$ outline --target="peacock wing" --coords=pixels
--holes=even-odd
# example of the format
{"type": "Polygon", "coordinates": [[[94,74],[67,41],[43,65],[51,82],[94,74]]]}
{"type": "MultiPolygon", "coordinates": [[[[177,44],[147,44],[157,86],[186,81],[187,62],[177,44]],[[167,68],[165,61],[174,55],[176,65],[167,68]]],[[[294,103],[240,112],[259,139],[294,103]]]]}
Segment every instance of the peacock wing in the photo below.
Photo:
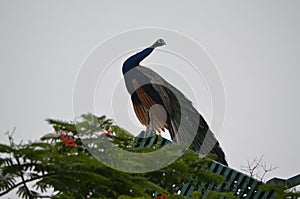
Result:
{"type": "Polygon", "coordinates": [[[151,124],[155,131],[160,132],[160,131],[164,131],[167,126],[166,120],[167,118],[167,114],[165,110],[162,105],[161,100],[158,96],[155,90],[151,84],[142,84],[140,80],[138,79],[134,78],[132,79],[132,83],[134,90],[135,90],[133,95],[132,96],[132,100],[135,112],[141,123],[145,125],[148,125],[150,121],[150,117],[151,117],[151,124]],[[149,117],[150,114],[151,116],[149,117]]]}

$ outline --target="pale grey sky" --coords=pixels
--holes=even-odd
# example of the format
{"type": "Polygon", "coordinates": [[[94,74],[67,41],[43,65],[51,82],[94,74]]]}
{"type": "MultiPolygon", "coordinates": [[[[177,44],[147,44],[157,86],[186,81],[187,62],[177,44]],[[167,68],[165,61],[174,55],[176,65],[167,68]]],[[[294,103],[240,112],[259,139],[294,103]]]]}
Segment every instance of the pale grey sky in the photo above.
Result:
{"type": "MultiPolygon", "coordinates": [[[[300,126],[299,128],[300,96],[299,86],[300,44],[299,1],[202,1],[176,2],[170,1],[152,1],[142,2],[135,0],[130,3],[121,1],[105,3],[98,1],[27,1],[0,1],[0,89],[1,93],[0,114],[0,142],[6,142],[5,132],[16,126],[15,140],[35,140],[53,129],[43,120],[49,117],[67,120],[73,120],[72,99],[73,86],[80,67],[92,49],[111,36],[127,30],[145,27],[158,27],[176,30],[192,38],[204,47],[217,66],[224,83],[226,95],[226,115],[224,128],[219,140],[225,152],[230,166],[237,169],[248,160],[264,155],[266,162],[280,167],[267,177],[290,177],[300,172],[299,139],[300,126]]],[[[202,112],[205,118],[210,118],[209,108],[203,108],[202,112]]],[[[162,56],[161,50],[152,55],[154,61],[162,56]]],[[[178,87],[171,77],[163,76],[178,87]]],[[[145,41],[146,46],[154,41],[145,41]]]]}

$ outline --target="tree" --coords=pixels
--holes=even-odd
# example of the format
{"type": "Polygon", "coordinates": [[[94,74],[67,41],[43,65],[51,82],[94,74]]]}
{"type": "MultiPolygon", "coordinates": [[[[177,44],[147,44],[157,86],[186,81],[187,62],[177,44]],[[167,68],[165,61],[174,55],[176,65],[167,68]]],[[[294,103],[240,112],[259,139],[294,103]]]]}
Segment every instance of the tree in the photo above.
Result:
{"type": "Polygon", "coordinates": [[[250,162],[248,159],[247,164],[248,165],[241,165],[241,170],[245,172],[251,177],[258,179],[262,182],[265,180],[266,179],[264,179],[267,173],[269,173],[278,168],[278,166],[268,165],[267,164],[265,161],[263,161],[264,156],[263,155],[258,159],[254,159],[250,162]]]}
{"type": "MultiPolygon", "coordinates": [[[[241,165],[241,170],[247,173],[250,177],[255,178],[263,182],[266,175],[268,173],[278,168],[278,166],[273,166],[272,164],[268,165],[265,161],[263,161],[264,156],[263,155],[258,159],[256,158],[251,161],[247,160],[247,165],[241,165]]],[[[298,198],[300,197],[300,193],[298,192],[296,188],[290,188],[288,184],[283,185],[273,184],[264,184],[259,187],[260,192],[261,191],[273,191],[275,192],[274,196],[276,199],[289,198],[298,198]]]]}
{"type": "MultiPolygon", "coordinates": [[[[179,188],[186,182],[192,182],[196,180],[218,184],[224,181],[222,177],[207,170],[207,166],[212,159],[207,158],[199,159],[198,155],[192,151],[188,151],[176,161],[166,167],[156,171],[138,174],[128,173],[119,171],[106,166],[91,155],[86,149],[78,135],[77,128],[73,122],[67,122],[51,119],[47,119],[48,123],[54,128],[55,134],[48,134],[42,137],[41,141],[23,144],[15,144],[12,134],[8,134],[9,144],[0,144],[0,174],[1,178],[0,185],[0,197],[17,188],[18,197],[27,198],[121,198],[153,198],[156,194],[168,195],[168,198],[183,198],[177,194],[179,188]]],[[[101,136],[105,136],[109,138],[113,144],[127,150],[142,153],[157,150],[160,146],[155,145],[151,148],[136,148],[133,136],[121,128],[113,124],[111,120],[105,118],[105,116],[97,117],[91,114],[84,114],[80,125],[85,126],[92,120],[97,120],[97,125],[89,130],[96,132],[102,132],[101,136]]],[[[223,197],[233,198],[233,193],[221,193],[223,197]]],[[[195,192],[192,197],[197,198],[200,193],[195,192]]],[[[211,196],[220,194],[212,192],[211,196]]]]}

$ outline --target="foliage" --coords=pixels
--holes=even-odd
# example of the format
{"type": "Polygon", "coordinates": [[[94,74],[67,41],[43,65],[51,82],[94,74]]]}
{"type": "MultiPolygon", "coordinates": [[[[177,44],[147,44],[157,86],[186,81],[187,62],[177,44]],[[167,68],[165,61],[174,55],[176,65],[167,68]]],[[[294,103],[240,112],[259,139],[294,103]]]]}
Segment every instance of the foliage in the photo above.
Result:
{"type": "Polygon", "coordinates": [[[261,185],[259,188],[260,191],[267,191],[271,190],[275,191],[274,197],[276,198],[274,199],[291,198],[300,198],[300,192],[296,192],[298,191],[291,189],[293,190],[288,190],[288,187],[283,186],[279,185],[274,185],[264,184],[266,185],[261,185]]]}
{"type": "Polygon", "coordinates": [[[227,198],[229,198],[234,199],[238,197],[236,196],[232,193],[225,193],[214,191],[210,191],[207,196],[207,198],[212,199],[227,198]]]}
{"type": "MultiPolygon", "coordinates": [[[[178,188],[183,186],[186,182],[193,183],[205,182],[217,184],[223,183],[224,179],[220,176],[211,172],[207,169],[211,159],[200,159],[196,153],[188,151],[176,161],[164,168],[153,172],[136,174],[119,171],[106,166],[91,155],[82,143],[79,129],[85,129],[87,134],[95,134],[101,138],[106,137],[115,145],[126,150],[143,153],[159,149],[159,145],[151,148],[141,148],[137,150],[135,146],[134,137],[123,129],[113,124],[111,120],[105,118],[105,116],[97,117],[91,114],[82,115],[80,122],[75,125],[74,122],[68,122],[50,119],[47,119],[48,123],[54,128],[55,133],[46,134],[41,140],[33,143],[21,144],[16,144],[13,140],[12,135],[8,135],[10,144],[0,144],[0,196],[3,196],[11,191],[16,189],[19,197],[26,198],[43,198],[47,197],[56,198],[115,198],[124,199],[153,198],[156,194],[168,195],[168,198],[184,198],[177,194],[178,188]]],[[[212,196],[219,196],[231,198],[232,193],[223,193],[211,192],[212,196]]],[[[191,198],[200,198],[202,193],[194,192],[191,198]]]]}

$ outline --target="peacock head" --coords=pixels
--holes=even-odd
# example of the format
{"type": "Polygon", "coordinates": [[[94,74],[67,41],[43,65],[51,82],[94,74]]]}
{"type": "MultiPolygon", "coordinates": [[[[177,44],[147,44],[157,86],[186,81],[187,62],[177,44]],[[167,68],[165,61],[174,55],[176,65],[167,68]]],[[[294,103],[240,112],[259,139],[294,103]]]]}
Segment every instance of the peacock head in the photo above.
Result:
{"type": "Polygon", "coordinates": [[[155,48],[161,46],[166,45],[166,42],[162,39],[158,39],[151,47],[151,48],[155,48]]]}

